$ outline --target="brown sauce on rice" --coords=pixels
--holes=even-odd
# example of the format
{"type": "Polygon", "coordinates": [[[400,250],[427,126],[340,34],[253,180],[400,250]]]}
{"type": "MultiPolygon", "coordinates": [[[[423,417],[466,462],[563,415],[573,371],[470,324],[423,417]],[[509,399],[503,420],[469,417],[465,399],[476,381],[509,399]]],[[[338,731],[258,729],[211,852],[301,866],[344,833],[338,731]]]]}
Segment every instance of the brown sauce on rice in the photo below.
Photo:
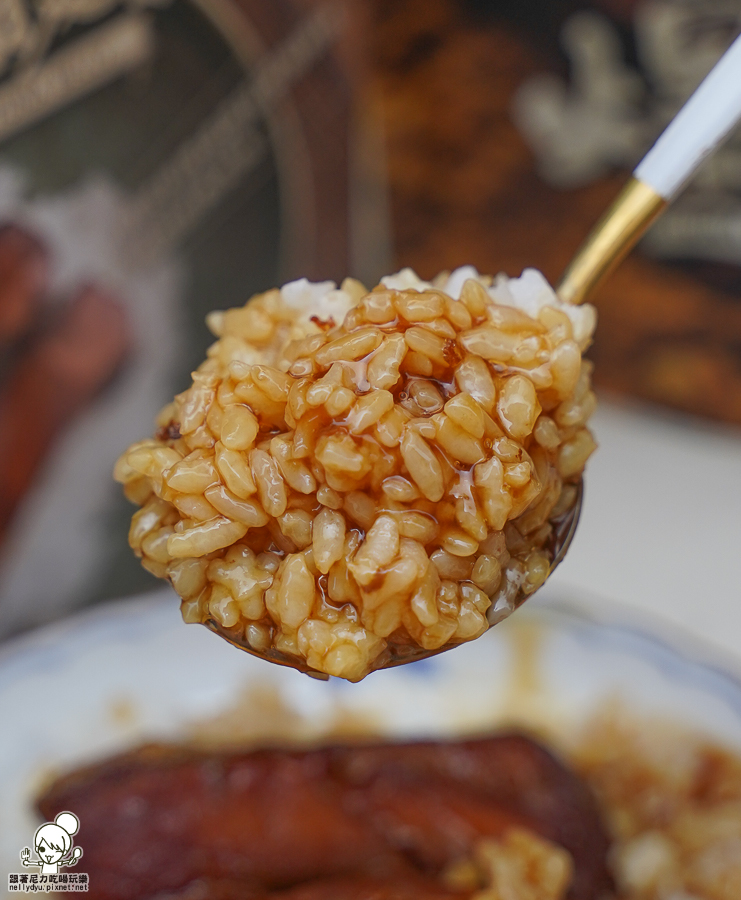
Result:
{"type": "Polygon", "coordinates": [[[209,324],[219,338],[193,376],[193,385],[162,411],[156,437],[133,445],[116,464],[128,497],[142,508],[134,516],[129,539],[144,566],[176,588],[185,622],[200,622],[260,655],[310,671],[358,680],[373,669],[419,657],[475,638],[508,615],[549,576],[558,521],[576,503],[577,488],[588,455],[596,446],[585,424],[596,405],[590,385],[591,366],[582,357],[594,320],[586,325],[563,307],[542,279],[525,274],[522,279],[466,278],[456,291],[413,281],[414,287],[381,285],[370,291],[347,279],[341,290],[325,290],[328,301],[345,310],[343,324],[317,310],[308,315],[290,305],[295,285],[256,296],[244,308],[211,314],[209,324]],[[511,299],[526,278],[539,301],[531,316],[511,299]]]}

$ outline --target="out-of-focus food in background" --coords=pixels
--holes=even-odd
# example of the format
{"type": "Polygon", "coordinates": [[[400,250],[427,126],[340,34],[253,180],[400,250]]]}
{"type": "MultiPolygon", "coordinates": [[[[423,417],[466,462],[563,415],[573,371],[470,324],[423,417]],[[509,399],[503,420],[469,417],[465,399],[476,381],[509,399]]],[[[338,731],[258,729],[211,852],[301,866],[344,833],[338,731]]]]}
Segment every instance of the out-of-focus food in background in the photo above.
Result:
{"type": "Polygon", "coordinates": [[[464,896],[549,900],[578,897],[629,900],[736,900],[741,872],[741,705],[741,682],[691,645],[690,653],[620,617],[599,621],[567,604],[552,596],[547,604],[528,603],[522,612],[476,641],[423,663],[378,673],[359,685],[311,680],[294,671],[226,650],[202,629],[184,627],[172,615],[172,594],[164,588],[155,596],[114,604],[31,636],[17,653],[0,657],[0,703],[10,714],[27,707],[43,710],[31,729],[12,728],[0,747],[0,783],[5,801],[0,864],[16,872],[18,851],[43,816],[50,820],[63,809],[76,810],[81,824],[74,842],[85,850],[76,871],[87,873],[91,896],[117,898],[170,895],[186,897],[313,896],[464,896]],[[59,694],[78,700],[75,717],[49,697],[50,673],[59,694]],[[617,890],[607,892],[605,862],[617,890]]]}
{"type": "Polygon", "coordinates": [[[173,747],[146,748],[74,773],[52,785],[40,801],[40,812],[51,821],[60,810],[74,809],[89,828],[84,857],[94,897],[106,900],[153,897],[165,892],[176,896],[233,897],[308,896],[323,897],[416,897],[465,898],[510,897],[514,900],[602,900],[612,893],[613,881],[608,866],[609,839],[591,789],[543,747],[519,734],[465,741],[332,746],[302,752],[288,748],[228,754],[173,747]]]}
{"type": "Polygon", "coordinates": [[[129,351],[131,338],[122,305],[104,288],[92,285],[80,286],[62,308],[44,316],[48,287],[49,259],[47,249],[30,233],[11,224],[0,229],[0,325],[3,349],[8,353],[0,402],[0,543],[6,537],[18,505],[30,489],[42,463],[60,432],[113,378],[129,351]]]}
{"type": "Polygon", "coordinates": [[[75,809],[86,824],[84,861],[94,895],[102,900],[126,900],[160,895],[235,898],[431,897],[479,900],[655,900],[687,896],[713,900],[736,900],[741,869],[738,847],[741,832],[741,756],[686,729],[637,717],[613,708],[594,719],[563,761],[540,743],[515,732],[464,741],[335,745],[303,752],[293,747],[247,751],[204,750],[186,746],[148,746],[67,774],[47,788],[37,805],[48,822],[62,810],[75,809]]]}

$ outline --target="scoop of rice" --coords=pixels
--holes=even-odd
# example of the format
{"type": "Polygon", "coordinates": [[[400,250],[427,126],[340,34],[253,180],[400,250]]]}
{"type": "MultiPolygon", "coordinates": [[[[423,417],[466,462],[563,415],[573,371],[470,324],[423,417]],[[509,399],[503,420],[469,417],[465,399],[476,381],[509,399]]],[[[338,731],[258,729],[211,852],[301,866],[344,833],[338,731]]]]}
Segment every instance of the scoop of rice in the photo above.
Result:
{"type": "Polygon", "coordinates": [[[358,281],[311,283],[303,279],[252,298],[244,307],[209,314],[208,325],[217,337],[189,387],[160,413],[156,437],[132,445],[117,463],[115,477],[124,484],[127,497],[141,507],[132,520],[129,542],[148,570],[170,580],[180,597],[185,622],[205,622],[260,653],[305,669],[356,680],[384,664],[476,638],[542,584],[550,571],[553,522],[573,505],[578,481],[595,444],[585,425],[595,406],[588,362],[582,359],[596,323],[593,307],[563,305],[540,273],[527,269],[520,278],[487,277],[467,266],[426,283],[406,268],[368,292],[358,281]]]}

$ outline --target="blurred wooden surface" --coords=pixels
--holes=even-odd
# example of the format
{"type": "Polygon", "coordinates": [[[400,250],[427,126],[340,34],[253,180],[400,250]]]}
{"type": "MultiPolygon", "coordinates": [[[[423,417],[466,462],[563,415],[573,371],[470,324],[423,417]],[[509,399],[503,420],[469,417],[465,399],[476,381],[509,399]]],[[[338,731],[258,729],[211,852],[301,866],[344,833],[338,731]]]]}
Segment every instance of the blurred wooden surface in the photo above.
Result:
{"type": "MultiPolygon", "coordinates": [[[[474,20],[453,0],[376,0],[373,50],[375,78],[382,99],[387,141],[396,263],[413,267],[425,276],[469,262],[483,271],[517,275],[526,265],[540,268],[552,282],[557,279],[584,237],[621,186],[628,173],[617,173],[584,188],[566,191],[550,188],[536,175],[532,155],[509,117],[513,93],[528,76],[559,64],[528,31],[501,22],[474,20]]],[[[635,251],[594,298],[601,317],[593,350],[597,385],[701,415],[741,423],[741,269],[732,266],[660,264],[635,251]]]]}

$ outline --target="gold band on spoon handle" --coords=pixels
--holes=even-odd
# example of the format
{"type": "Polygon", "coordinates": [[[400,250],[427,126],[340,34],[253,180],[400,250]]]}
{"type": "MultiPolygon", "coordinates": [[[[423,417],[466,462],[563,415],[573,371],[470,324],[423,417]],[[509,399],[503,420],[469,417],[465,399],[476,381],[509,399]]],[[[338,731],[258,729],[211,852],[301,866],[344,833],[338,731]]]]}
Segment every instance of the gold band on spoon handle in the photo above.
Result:
{"type": "Polygon", "coordinates": [[[614,269],[667,206],[681,191],[704,160],[714,153],[741,120],[741,37],[737,37],[641,162],[619,196],[591,233],[564,274],[557,290],[562,301],[578,304],[586,299],[605,276],[614,269]]]}
{"type": "Polygon", "coordinates": [[[652,188],[633,176],[594,228],[566,270],[557,288],[558,296],[565,302],[580,304],[590,296],[600,282],[614,270],[668,205],[667,201],[652,188]]]}

